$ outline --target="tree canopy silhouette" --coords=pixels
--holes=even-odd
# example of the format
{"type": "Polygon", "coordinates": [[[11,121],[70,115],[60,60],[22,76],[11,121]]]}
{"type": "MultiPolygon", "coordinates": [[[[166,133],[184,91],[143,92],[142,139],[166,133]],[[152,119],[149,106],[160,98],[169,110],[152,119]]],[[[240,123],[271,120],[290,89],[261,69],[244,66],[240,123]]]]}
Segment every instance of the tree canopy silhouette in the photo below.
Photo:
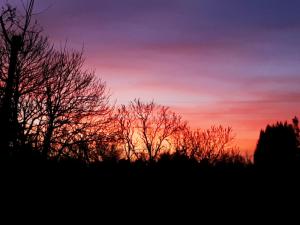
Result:
{"type": "Polygon", "coordinates": [[[299,152],[298,146],[299,142],[297,135],[298,131],[294,128],[297,127],[297,117],[294,120],[294,125],[286,122],[278,122],[273,125],[268,125],[265,129],[261,131],[260,135],[254,155],[254,160],[255,164],[259,166],[272,167],[283,167],[294,166],[297,161],[297,157],[299,152]]]}
{"type": "Polygon", "coordinates": [[[36,24],[32,22],[32,13],[34,2],[35,1],[31,0],[25,10],[25,16],[18,14],[17,9],[9,5],[3,8],[0,17],[1,32],[0,35],[0,93],[0,134],[2,138],[0,144],[1,152],[2,154],[6,153],[10,150],[17,149],[22,145],[23,135],[22,127],[18,120],[20,111],[21,100],[26,94],[33,93],[39,85],[40,80],[40,66],[44,61],[50,49],[48,43],[47,38],[41,35],[41,30],[36,24]]]}
{"type": "Polygon", "coordinates": [[[0,67],[0,150],[4,157],[27,146],[37,151],[42,152],[45,157],[68,157],[81,158],[88,162],[96,149],[91,147],[97,141],[105,139],[106,131],[112,108],[109,104],[109,96],[106,90],[106,84],[95,76],[94,72],[83,69],[84,60],[81,52],[70,51],[65,48],[57,50],[52,47],[47,38],[42,33],[42,29],[32,20],[34,0],[30,0],[25,11],[25,16],[10,5],[5,6],[0,15],[1,34],[0,39],[0,52],[1,56],[0,67]]]}
{"type": "MultiPolygon", "coordinates": [[[[231,164],[237,163],[242,164],[247,164],[233,143],[234,135],[231,127],[213,126],[208,129],[191,129],[179,114],[172,111],[169,107],[136,99],[125,105],[114,108],[114,104],[110,104],[105,82],[95,76],[95,72],[84,69],[84,61],[82,52],[69,50],[66,46],[60,49],[55,49],[46,37],[37,23],[33,21],[33,10],[34,0],[29,0],[24,16],[17,9],[7,5],[3,9],[0,15],[0,52],[1,56],[0,65],[0,147],[1,153],[12,153],[27,148],[39,153],[46,159],[74,159],[87,164],[125,159],[130,162],[137,161],[154,163],[159,161],[163,154],[166,159],[190,161],[214,166],[221,162],[231,164]]],[[[294,127],[295,135],[299,138],[298,120],[294,119],[294,127]]],[[[258,156],[260,151],[268,151],[264,145],[262,150],[258,150],[258,156]]]]}

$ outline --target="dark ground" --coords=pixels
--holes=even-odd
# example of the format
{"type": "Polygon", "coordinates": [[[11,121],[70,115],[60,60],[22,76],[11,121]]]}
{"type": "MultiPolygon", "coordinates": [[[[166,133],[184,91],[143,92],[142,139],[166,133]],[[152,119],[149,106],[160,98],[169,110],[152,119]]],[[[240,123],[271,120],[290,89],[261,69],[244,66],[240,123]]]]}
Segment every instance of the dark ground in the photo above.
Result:
{"type": "Polygon", "coordinates": [[[160,223],[158,218],[164,218],[168,220],[176,220],[180,218],[184,221],[195,220],[197,224],[206,219],[213,221],[231,221],[236,220],[240,217],[247,221],[260,216],[271,218],[282,214],[284,209],[290,207],[296,209],[299,204],[298,198],[300,190],[298,170],[266,169],[257,168],[252,165],[245,167],[226,166],[220,167],[211,167],[198,164],[174,163],[163,164],[155,163],[151,165],[147,164],[130,164],[126,162],[107,162],[88,167],[75,161],[68,161],[59,163],[46,160],[32,160],[31,162],[15,159],[1,163],[2,208],[11,212],[25,213],[30,218],[36,218],[36,214],[43,218],[72,217],[72,219],[83,216],[89,220],[93,218],[99,221],[108,219],[111,223],[120,221],[137,221],[142,224],[151,221],[155,224],[160,223]],[[271,209],[271,214],[266,213],[271,209]]]}

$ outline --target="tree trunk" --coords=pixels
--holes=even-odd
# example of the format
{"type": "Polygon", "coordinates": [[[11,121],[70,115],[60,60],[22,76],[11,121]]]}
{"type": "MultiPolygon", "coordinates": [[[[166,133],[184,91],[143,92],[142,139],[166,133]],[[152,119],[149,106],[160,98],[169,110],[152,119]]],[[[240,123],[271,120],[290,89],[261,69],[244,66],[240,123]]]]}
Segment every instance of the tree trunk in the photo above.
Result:
{"type": "Polygon", "coordinates": [[[10,55],[9,64],[8,75],[1,106],[0,113],[1,126],[0,131],[1,138],[0,145],[1,150],[6,149],[3,151],[9,151],[16,148],[18,123],[17,118],[17,108],[18,102],[14,102],[19,98],[15,98],[18,94],[16,75],[17,67],[18,55],[22,45],[22,41],[20,36],[13,36],[11,40],[10,48],[10,55]]]}
{"type": "Polygon", "coordinates": [[[51,144],[51,140],[53,133],[54,130],[53,125],[53,120],[51,119],[48,124],[48,127],[45,135],[43,145],[42,154],[46,159],[48,156],[48,154],[50,150],[51,144]]]}

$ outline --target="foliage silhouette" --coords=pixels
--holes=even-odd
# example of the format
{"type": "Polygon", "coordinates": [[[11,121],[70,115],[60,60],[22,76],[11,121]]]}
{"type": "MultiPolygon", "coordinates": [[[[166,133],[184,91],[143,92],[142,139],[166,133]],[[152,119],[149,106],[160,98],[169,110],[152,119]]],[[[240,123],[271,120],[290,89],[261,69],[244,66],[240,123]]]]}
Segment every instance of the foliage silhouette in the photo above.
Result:
{"type": "MultiPolygon", "coordinates": [[[[96,78],[94,73],[83,69],[84,62],[82,52],[70,51],[66,47],[59,50],[54,49],[48,39],[42,35],[41,30],[36,24],[30,25],[34,0],[31,0],[26,13],[26,17],[19,16],[14,8],[7,6],[0,16],[1,29],[0,44],[1,63],[0,78],[0,153],[1,171],[10,179],[36,181],[44,179],[49,187],[72,180],[76,184],[80,183],[117,181],[123,183],[132,182],[132,189],[136,190],[135,184],[143,181],[150,187],[156,190],[158,184],[171,181],[178,185],[185,184],[181,181],[224,184],[234,182],[235,178],[251,180],[253,175],[260,171],[255,168],[250,160],[240,154],[233,141],[235,136],[231,127],[213,126],[208,129],[191,129],[186,121],[178,114],[172,111],[169,107],[136,99],[125,105],[118,107],[110,104],[105,82],[96,78]]],[[[261,132],[254,158],[256,166],[279,166],[296,165],[299,145],[299,134],[298,119],[294,117],[293,124],[281,123],[267,127],[265,131],[261,132]]]]}
{"type": "Polygon", "coordinates": [[[299,153],[298,145],[299,145],[297,134],[297,130],[295,128],[297,124],[294,118],[294,126],[291,124],[279,122],[273,125],[268,125],[265,129],[261,131],[260,135],[254,155],[254,162],[257,166],[268,167],[277,167],[282,168],[291,167],[295,166],[298,161],[299,153]]]}
{"type": "Polygon", "coordinates": [[[41,27],[32,21],[34,0],[30,0],[25,11],[25,16],[10,5],[5,6],[0,16],[1,27],[0,44],[1,64],[0,77],[0,146],[2,157],[7,157],[25,146],[30,146],[35,151],[41,152],[45,158],[79,158],[87,163],[98,158],[97,146],[102,146],[115,135],[109,131],[110,138],[107,134],[110,125],[112,106],[108,104],[109,99],[105,83],[95,77],[94,73],[83,69],[84,60],[81,52],[69,51],[65,48],[56,51],[49,42],[47,38],[43,36],[41,27]]]}
{"type": "Polygon", "coordinates": [[[84,60],[81,52],[70,51],[65,47],[59,50],[53,48],[46,37],[44,37],[38,24],[32,22],[34,0],[30,0],[23,17],[16,9],[8,5],[4,7],[0,18],[1,26],[1,62],[2,67],[0,88],[1,100],[0,104],[1,122],[1,153],[5,149],[11,154],[19,154],[20,151],[29,152],[21,149],[32,149],[34,155],[41,153],[42,157],[60,161],[77,160],[81,163],[90,164],[101,162],[117,162],[121,159],[125,158],[130,161],[140,160],[146,164],[153,164],[160,159],[161,154],[169,154],[174,161],[185,158],[200,161],[207,161],[211,166],[220,159],[225,162],[225,158],[234,158],[233,150],[229,145],[233,138],[231,128],[216,127],[214,126],[210,129],[193,131],[188,127],[187,122],[182,120],[181,116],[173,112],[167,107],[151,102],[147,103],[137,99],[133,100],[128,106],[123,105],[116,110],[110,105],[105,83],[95,77],[94,73],[83,69],[84,60]],[[20,39],[19,44],[13,43],[20,39]]]}
{"type": "Polygon", "coordinates": [[[21,100],[26,94],[31,93],[39,86],[39,69],[35,66],[40,64],[44,61],[49,49],[47,39],[41,36],[41,30],[36,24],[32,23],[32,13],[34,1],[31,0],[25,10],[25,16],[19,15],[16,9],[8,5],[2,8],[2,11],[0,17],[1,28],[0,41],[0,63],[1,67],[0,74],[0,125],[1,123],[0,132],[2,139],[0,143],[1,154],[10,154],[13,150],[17,150],[18,146],[25,144],[23,127],[19,122],[21,100]]]}

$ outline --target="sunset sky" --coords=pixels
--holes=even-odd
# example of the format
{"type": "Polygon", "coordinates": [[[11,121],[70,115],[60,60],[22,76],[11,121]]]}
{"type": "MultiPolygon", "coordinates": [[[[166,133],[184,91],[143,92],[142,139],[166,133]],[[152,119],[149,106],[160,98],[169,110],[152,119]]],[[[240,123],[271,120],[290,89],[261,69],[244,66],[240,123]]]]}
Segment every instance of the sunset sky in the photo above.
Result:
{"type": "MultiPolygon", "coordinates": [[[[169,106],[189,120],[192,127],[204,128],[219,124],[232,126],[236,134],[237,143],[242,151],[250,151],[254,149],[261,128],[278,120],[289,120],[296,115],[300,115],[300,1],[296,0],[96,0],[37,0],[35,9],[40,24],[44,27],[45,33],[57,46],[62,45],[67,41],[69,47],[80,50],[84,46],[87,67],[95,70],[97,75],[105,80],[112,93],[112,99],[117,99],[118,104],[125,104],[138,96],[143,100],[153,100],[158,103],[169,106]]],[[[21,4],[19,0],[1,1],[1,5],[6,2],[21,4]]]]}

